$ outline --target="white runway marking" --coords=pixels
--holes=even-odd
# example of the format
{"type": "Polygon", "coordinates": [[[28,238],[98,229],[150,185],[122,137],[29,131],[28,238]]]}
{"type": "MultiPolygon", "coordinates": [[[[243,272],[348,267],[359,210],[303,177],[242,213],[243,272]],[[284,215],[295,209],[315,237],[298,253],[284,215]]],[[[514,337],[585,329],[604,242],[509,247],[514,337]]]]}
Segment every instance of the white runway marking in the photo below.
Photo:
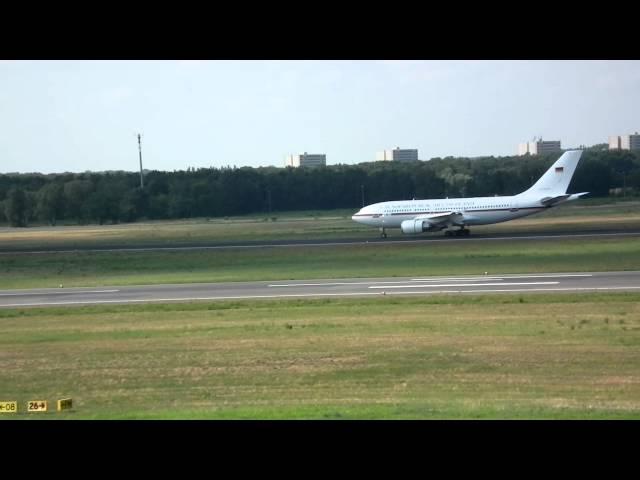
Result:
{"type": "Polygon", "coordinates": [[[427,295],[449,293],[488,293],[529,292],[556,291],[597,291],[620,290],[640,289],[640,285],[630,287],[603,287],[549,288],[514,289],[464,290],[445,290],[393,292],[379,292],[303,294],[261,295],[206,297],[174,298],[120,300],[85,301],[58,302],[36,303],[23,303],[2,305],[2,307],[25,307],[75,305],[90,304],[117,304],[158,302],[189,301],[254,299],[267,298],[318,297],[330,296],[334,297],[351,296],[416,295],[427,295]]]}
{"type": "Polygon", "coordinates": [[[482,282],[487,281],[498,281],[515,279],[538,278],[554,278],[577,277],[591,277],[594,275],[588,274],[549,274],[545,275],[516,275],[502,276],[458,277],[432,278],[414,278],[410,280],[394,281],[341,282],[304,283],[276,284],[269,284],[268,287],[301,287],[324,286],[359,285],[392,284],[403,284],[409,281],[416,282],[437,282],[478,281],[482,282]]]}
{"type": "Polygon", "coordinates": [[[427,288],[450,287],[460,287],[483,286],[509,286],[532,285],[555,285],[560,282],[514,282],[512,283],[484,283],[448,284],[431,284],[427,285],[423,284],[401,285],[395,285],[369,286],[370,289],[381,289],[404,288],[427,288]]]}
{"type": "MultiPolygon", "coordinates": [[[[438,279],[428,280],[415,279],[413,280],[391,281],[377,281],[355,282],[334,282],[312,283],[275,284],[269,284],[268,287],[299,287],[322,286],[358,285],[390,284],[399,283],[403,284],[409,281],[424,282],[431,282],[454,281],[457,279],[438,279]]],[[[473,278],[461,279],[459,280],[472,281],[495,280],[501,280],[498,278],[486,278],[482,277],[477,279],[473,278]]]]}
{"type": "Polygon", "coordinates": [[[497,280],[503,280],[527,278],[554,278],[577,277],[592,277],[592,274],[547,274],[543,275],[510,275],[490,277],[453,278],[431,279],[419,279],[421,278],[411,279],[414,281],[446,281],[465,280],[470,281],[486,279],[497,280]]]}
{"type": "Polygon", "coordinates": [[[37,292],[15,293],[0,293],[0,296],[15,296],[38,295],[44,295],[81,294],[108,293],[115,293],[121,290],[107,290],[85,291],[68,290],[66,291],[37,292]]]}
{"type": "Polygon", "coordinates": [[[269,284],[268,287],[298,287],[321,286],[357,285],[391,284],[398,283],[405,283],[410,281],[419,282],[433,282],[456,281],[489,281],[502,280],[502,277],[470,277],[464,278],[442,278],[420,279],[416,279],[397,281],[377,281],[355,282],[333,282],[311,283],[274,284],[269,284]]]}
{"type": "Polygon", "coordinates": [[[516,289],[504,289],[474,290],[452,290],[430,291],[418,291],[396,292],[388,292],[387,295],[401,295],[405,294],[410,295],[452,293],[497,293],[520,292],[538,292],[549,291],[553,292],[564,291],[572,291],[617,290],[621,290],[640,289],[640,286],[633,286],[629,287],[578,287],[556,288],[538,288],[516,289]]]}
{"type": "Polygon", "coordinates": [[[372,292],[364,292],[360,293],[335,293],[313,294],[292,294],[270,295],[223,296],[211,297],[190,297],[147,299],[115,300],[80,301],[58,302],[36,303],[11,304],[1,305],[3,307],[47,306],[58,305],[95,304],[118,303],[122,304],[127,303],[160,302],[174,302],[213,300],[240,299],[278,298],[299,297],[332,296],[362,296],[373,295],[380,296],[382,293],[372,292]]]}
{"type": "Polygon", "coordinates": [[[431,282],[456,281],[483,281],[485,280],[490,281],[499,280],[503,280],[504,277],[481,276],[483,277],[463,277],[441,278],[414,278],[410,281],[431,282]]]}
{"type": "MultiPolygon", "coordinates": [[[[285,284],[269,284],[268,287],[298,287],[321,286],[327,286],[350,285],[367,285],[379,283],[395,283],[393,282],[386,282],[373,281],[369,282],[337,282],[315,283],[307,283],[285,284]]],[[[406,283],[406,280],[401,282],[394,282],[397,283],[406,283]]]]}

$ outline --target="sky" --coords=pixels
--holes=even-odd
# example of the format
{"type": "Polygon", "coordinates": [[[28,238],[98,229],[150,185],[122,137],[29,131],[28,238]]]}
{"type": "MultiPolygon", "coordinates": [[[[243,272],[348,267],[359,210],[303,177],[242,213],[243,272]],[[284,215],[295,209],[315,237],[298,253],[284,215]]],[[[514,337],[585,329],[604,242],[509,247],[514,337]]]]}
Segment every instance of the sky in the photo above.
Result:
{"type": "Polygon", "coordinates": [[[142,133],[143,168],[167,171],[226,166],[284,166],[285,155],[296,153],[326,153],[328,164],[353,164],[374,160],[377,151],[399,147],[419,149],[419,159],[452,156],[515,156],[518,144],[537,137],[561,141],[564,148],[608,142],[608,136],[640,132],[640,61],[459,61],[292,61],[201,61],[197,60],[127,61],[20,61],[0,60],[0,173],[31,172],[51,173],[116,170],[137,171],[139,167],[137,133],[142,133]]]}

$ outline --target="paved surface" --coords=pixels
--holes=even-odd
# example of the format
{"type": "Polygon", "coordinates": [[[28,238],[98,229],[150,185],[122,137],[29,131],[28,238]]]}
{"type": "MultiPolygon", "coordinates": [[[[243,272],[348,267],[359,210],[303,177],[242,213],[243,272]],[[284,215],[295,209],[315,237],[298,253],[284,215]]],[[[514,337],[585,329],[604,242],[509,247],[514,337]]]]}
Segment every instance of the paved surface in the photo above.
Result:
{"type": "Polygon", "coordinates": [[[425,295],[439,293],[471,293],[478,294],[512,292],[577,292],[600,291],[640,291],[640,271],[620,272],[569,273],[465,276],[356,279],[338,279],[287,281],[138,286],[93,288],[72,288],[17,290],[0,290],[0,307],[12,307],[159,302],[235,299],[269,298],[324,297],[399,295],[425,295]]]}

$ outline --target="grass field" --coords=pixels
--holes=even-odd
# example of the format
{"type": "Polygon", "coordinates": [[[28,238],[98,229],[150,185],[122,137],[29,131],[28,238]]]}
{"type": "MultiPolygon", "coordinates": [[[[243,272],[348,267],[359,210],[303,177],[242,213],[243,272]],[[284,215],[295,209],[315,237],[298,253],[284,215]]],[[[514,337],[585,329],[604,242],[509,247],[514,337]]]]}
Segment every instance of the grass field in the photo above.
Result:
{"type": "MultiPolygon", "coordinates": [[[[390,276],[506,273],[630,270],[640,270],[640,242],[630,236],[604,239],[574,239],[480,242],[465,241],[463,249],[457,241],[399,245],[373,242],[367,245],[223,250],[137,252],[91,252],[0,255],[0,289],[70,286],[89,286],[145,284],[390,276]]],[[[314,239],[377,238],[377,230],[356,224],[350,218],[351,211],[342,210],[329,212],[285,212],[274,222],[252,217],[127,225],[13,229],[0,229],[0,252],[10,252],[14,249],[66,249],[114,246],[160,245],[164,246],[201,245],[254,241],[314,239]]],[[[640,201],[596,203],[592,200],[558,208],[536,216],[502,224],[475,228],[476,233],[509,233],[615,229],[640,230],[640,201]]],[[[390,231],[390,239],[402,235],[396,231],[390,231]]]]}
{"type": "MultiPolygon", "coordinates": [[[[394,419],[399,418],[640,418],[640,293],[594,294],[461,295],[402,298],[249,301],[0,310],[0,401],[18,400],[23,411],[28,400],[49,400],[51,409],[57,398],[73,397],[75,409],[69,413],[0,415],[4,418],[232,418],[394,419]]],[[[640,270],[640,243],[634,236],[543,240],[442,242],[219,250],[139,252],[91,252],[0,255],[0,289],[203,282],[394,276],[640,270]]],[[[351,211],[282,213],[275,220],[252,217],[127,225],[14,229],[0,229],[0,252],[15,249],[79,248],[148,245],[205,245],[249,241],[377,237],[376,231],[351,222],[351,211]]],[[[541,232],[640,228],[640,203],[586,201],[517,221],[474,229],[476,233],[541,232]]]]}
{"type": "Polygon", "coordinates": [[[591,239],[533,240],[477,242],[448,242],[350,245],[334,246],[216,250],[136,252],[93,252],[2,255],[0,259],[0,289],[31,288],[51,288],[79,286],[132,285],[174,283],[195,283],[270,280],[441,275],[558,272],[640,270],[640,241],[633,237],[607,237],[591,239]]]}
{"type": "Polygon", "coordinates": [[[575,295],[543,295],[435,296],[416,298],[345,299],[223,302],[161,305],[0,310],[0,400],[17,400],[24,411],[26,401],[72,397],[75,409],[68,413],[0,415],[0,418],[137,418],[294,419],[573,418],[597,419],[640,418],[640,293],[575,295]]]}

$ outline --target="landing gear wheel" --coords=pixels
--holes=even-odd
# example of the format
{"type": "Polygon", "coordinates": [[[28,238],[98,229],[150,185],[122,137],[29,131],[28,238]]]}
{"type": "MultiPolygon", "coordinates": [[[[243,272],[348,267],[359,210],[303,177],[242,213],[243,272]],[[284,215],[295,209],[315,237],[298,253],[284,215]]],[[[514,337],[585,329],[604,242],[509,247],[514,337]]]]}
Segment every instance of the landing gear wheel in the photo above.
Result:
{"type": "Polygon", "coordinates": [[[458,230],[446,230],[444,234],[448,237],[457,236],[455,237],[465,236],[469,236],[470,232],[470,230],[463,228],[462,228],[458,230]]]}
{"type": "Polygon", "coordinates": [[[380,234],[381,238],[387,238],[387,235],[384,227],[383,226],[380,230],[381,233],[380,234]]]}

